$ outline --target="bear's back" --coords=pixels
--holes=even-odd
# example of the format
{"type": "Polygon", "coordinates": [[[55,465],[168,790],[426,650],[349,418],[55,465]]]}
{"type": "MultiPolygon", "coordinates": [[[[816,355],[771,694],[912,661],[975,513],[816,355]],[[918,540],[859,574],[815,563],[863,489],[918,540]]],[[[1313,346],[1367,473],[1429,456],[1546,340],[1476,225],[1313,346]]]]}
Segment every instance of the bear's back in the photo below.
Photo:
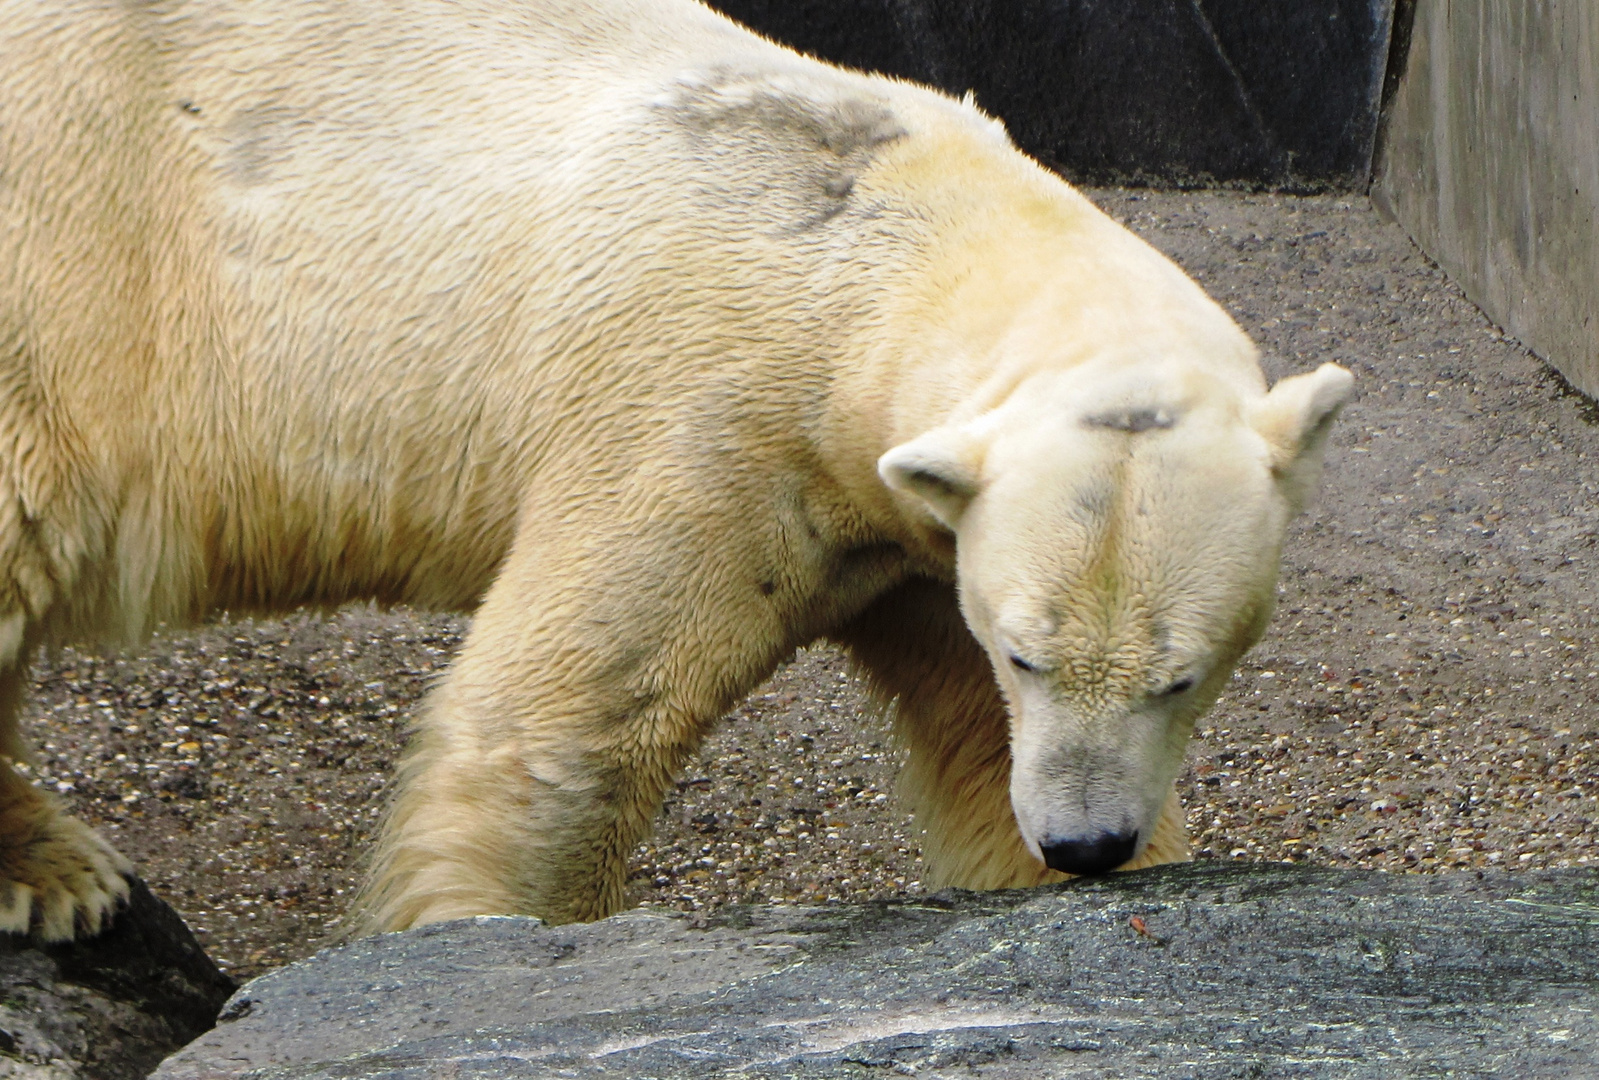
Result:
{"type": "Polygon", "coordinates": [[[27,344],[2,356],[60,415],[7,415],[4,426],[73,434],[47,455],[67,479],[12,478],[21,489],[73,489],[105,526],[96,546],[159,563],[127,566],[100,593],[123,597],[129,631],[224,604],[241,610],[368,595],[438,607],[471,607],[507,552],[527,486],[591,475],[597,446],[611,476],[656,467],[672,434],[714,425],[729,445],[742,438],[777,458],[806,456],[806,446],[772,447],[772,431],[815,431],[834,367],[859,356],[889,279],[911,273],[926,221],[886,184],[862,193],[861,177],[914,133],[946,127],[1003,151],[1004,134],[974,111],[924,90],[830,68],[759,39],[695,3],[612,0],[572,3],[152,3],[68,0],[50,6],[4,0],[5,63],[0,65],[0,340],[27,344]],[[722,415],[752,391],[769,398],[745,417],[722,415]]]}

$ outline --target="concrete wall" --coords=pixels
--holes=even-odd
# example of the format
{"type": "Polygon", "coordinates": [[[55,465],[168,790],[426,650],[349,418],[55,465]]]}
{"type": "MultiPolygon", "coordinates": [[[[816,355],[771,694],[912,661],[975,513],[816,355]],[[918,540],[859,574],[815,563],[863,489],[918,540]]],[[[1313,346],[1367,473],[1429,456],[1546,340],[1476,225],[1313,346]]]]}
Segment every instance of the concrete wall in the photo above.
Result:
{"type": "Polygon", "coordinates": [[[1415,0],[1409,50],[1387,106],[1386,131],[1373,185],[1373,200],[1402,224],[1422,248],[1493,318],[1590,394],[1599,394],[1599,0],[1415,0]]]}

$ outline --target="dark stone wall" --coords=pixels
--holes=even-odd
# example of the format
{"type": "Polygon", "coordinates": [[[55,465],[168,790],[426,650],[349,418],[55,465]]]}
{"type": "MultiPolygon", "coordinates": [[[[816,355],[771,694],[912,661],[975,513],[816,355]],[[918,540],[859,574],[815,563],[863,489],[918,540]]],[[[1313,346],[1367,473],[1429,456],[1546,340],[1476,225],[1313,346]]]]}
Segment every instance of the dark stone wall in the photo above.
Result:
{"type": "Polygon", "coordinates": [[[1077,182],[1194,186],[1220,183],[1294,190],[1363,189],[1368,181],[1395,0],[711,0],[712,6],[776,40],[836,63],[911,78],[959,95],[971,89],[982,107],[1005,120],[1019,146],[1077,182]]]}

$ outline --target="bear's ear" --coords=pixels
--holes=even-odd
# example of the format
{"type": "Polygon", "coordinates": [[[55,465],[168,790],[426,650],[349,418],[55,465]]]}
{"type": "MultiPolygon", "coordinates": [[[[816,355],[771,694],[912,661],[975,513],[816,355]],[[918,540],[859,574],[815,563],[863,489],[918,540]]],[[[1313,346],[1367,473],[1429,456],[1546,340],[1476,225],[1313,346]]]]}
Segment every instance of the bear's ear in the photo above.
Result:
{"type": "Polygon", "coordinates": [[[1348,370],[1327,362],[1313,372],[1281,379],[1251,410],[1250,422],[1271,448],[1273,470],[1296,513],[1304,507],[1319,475],[1325,443],[1334,420],[1351,393],[1353,377],[1348,370]]]}
{"type": "Polygon", "coordinates": [[[962,515],[979,488],[978,454],[975,442],[960,431],[952,428],[940,428],[887,451],[878,461],[878,474],[890,488],[918,498],[937,520],[950,530],[955,531],[962,515]]]}

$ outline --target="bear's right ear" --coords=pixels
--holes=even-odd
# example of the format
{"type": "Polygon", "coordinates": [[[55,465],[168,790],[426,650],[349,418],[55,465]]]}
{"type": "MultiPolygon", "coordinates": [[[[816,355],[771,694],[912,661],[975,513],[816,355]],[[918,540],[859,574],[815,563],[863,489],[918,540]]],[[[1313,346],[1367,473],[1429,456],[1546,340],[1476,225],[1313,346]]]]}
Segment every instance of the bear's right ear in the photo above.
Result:
{"type": "Polygon", "coordinates": [[[1251,418],[1254,427],[1266,440],[1271,450],[1273,470],[1288,497],[1294,512],[1298,513],[1306,503],[1319,475],[1324,449],[1333,421],[1350,396],[1353,384],[1352,373],[1335,364],[1325,363],[1313,372],[1283,378],[1253,408],[1251,418]]]}
{"type": "Polygon", "coordinates": [[[951,531],[955,531],[962,515],[979,488],[978,457],[976,443],[960,431],[950,428],[940,428],[890,450],[879,459],[877,468],[880,476],[890,488],[918,498],[936,519],[951,531]]]}

